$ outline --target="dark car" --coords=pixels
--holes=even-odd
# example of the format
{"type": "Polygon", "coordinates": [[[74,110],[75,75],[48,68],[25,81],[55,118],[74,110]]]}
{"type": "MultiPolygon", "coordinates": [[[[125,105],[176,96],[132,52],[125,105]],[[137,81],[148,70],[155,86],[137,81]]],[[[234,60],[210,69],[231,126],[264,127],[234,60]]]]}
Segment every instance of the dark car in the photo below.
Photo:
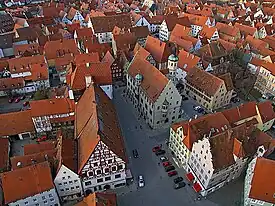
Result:
{"type": "Polygon", "coordinates": [[[161,158],[160,156],[160,161],[163,162],[169,161],[168,160],[168,158],[164,156],[162,156],[161,158]]]}
{"type": "Polygon", "coordinates": [[[201,108],[199,108],[198,111],[198,113],[203,113],[205,111],[201,108]]]}
{"type": "Polygon", "coordinates": [[[186,183],[184,182],[178,182],[180,183],[176,183],[174,186],[174,189],[179,189],[186,186],[186,183]]]}
{"type": "Polygon", "coordinates": [[[133,154],[134,158],[138,158],[138,153],[136,149],[134,151],[133,149],[133,154]]]}
{"type": "Polygon", "coordinates": [[[184,96],[182,97],[182,101],[184,101],[188,100],[188,97],[184,96]]]}
{"type": "Polygon", "coordinates": [[[162,155],[166,153],[165,150],[159,150],[154,153],[157,155],[157,156],[162,155]]]}
{"type": "Polygon", "coordinates": [[[178,177],[174,179],[174,183],[176,184],[183,181],[183,178],[182,177],[178,177]]]}
{"type": "Polygon", "coordinates": [[[24,94],[23,96],[20,97],[20,100],[24,100],[25,98],[24,94]]]}
{"type": "Polygon", "coordinates": [[[160,149],[161,151],[161,147],[160,146],[156,146],[154,147],[153,147],[152,151],[155,152],[159,151],[160,149]]]}
{"type": "Polygon", "coordinates": [[[165,172],[167,172],[171,171],[175,169],[175,167],[171,165],[172,166],[165,167],[165,172]]]}
{"type": "Polygon", "coordinates": [[[16,98],[14,102],[16,103],[20,102],[20,97],[16,98]]]}
{"type": "Polygon", "coordinates": [[[171,177],[177,175],[177,171],[173,170],[175,171],[168,172],[168,176],[171,177]]]}

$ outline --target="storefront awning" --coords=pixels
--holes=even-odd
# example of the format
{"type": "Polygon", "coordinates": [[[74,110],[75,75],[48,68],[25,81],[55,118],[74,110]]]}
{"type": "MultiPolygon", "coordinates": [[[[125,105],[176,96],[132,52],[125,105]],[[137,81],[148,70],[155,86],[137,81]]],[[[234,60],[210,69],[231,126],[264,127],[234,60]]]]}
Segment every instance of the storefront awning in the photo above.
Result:
{"type": "Polygon", "coordinates": [[[196,192],[200,192],[202,189],[199,183],[197,182],[193,185],[193,188],[196,192]]]}
{"type": "Polygon", "coordinates": [[[195,178],[194,177],[192,173],[190,172],[191,173],[187,173],[186,176],[188,180],[192,182],[195,178]]]}

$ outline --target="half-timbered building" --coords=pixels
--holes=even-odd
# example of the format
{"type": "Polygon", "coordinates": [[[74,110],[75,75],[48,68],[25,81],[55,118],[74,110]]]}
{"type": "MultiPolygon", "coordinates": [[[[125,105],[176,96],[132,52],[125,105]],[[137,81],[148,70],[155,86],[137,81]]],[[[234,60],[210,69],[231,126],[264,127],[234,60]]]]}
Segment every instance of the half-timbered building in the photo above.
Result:
{"type": "Polygon", "coordinates": [[[76,116],[75,133],[78,144],[78,173],[80,176],[82,181],[84,192],[87,194],[93,192],[116,188],[126,184],[126,164],[127,160],[123,140],[117,119],[115,109],[111,101],[101,88],[94,87],[93,82],[85,91],[78,103],[76,109],[76,116]]]}

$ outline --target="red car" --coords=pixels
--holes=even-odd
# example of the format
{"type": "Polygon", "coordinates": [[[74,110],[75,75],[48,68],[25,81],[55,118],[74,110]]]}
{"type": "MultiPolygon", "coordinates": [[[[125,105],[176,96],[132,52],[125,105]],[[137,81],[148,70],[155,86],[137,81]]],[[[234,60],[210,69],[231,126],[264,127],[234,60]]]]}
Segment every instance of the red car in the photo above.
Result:
{"type": "Polygon", "coordinates": [[[166,167],[171,165],[171,163],[167,161],[168,162],[163,162],[163,166],[166,167]]]}
{"type": "Polygon", "coordinates": [[[172,172],[168,172],[168,176],[171,177],[177,175],[177,171],[170,171],[172,172]]]}
{"type": "Polygon", "coordinates": [[[37,142],[41,142],[46,140],[48,138],[45,136],[43,136],[39,138],[38,137],[37,142]]]}
{"type": "Polygon", "coordinates": [[[20,101],[20,97],[19,97],[15,99],[15,103],[18,103],[20,101]]]}
{"type": "Polygon", "coordinates": [[[159,151],[161,148],[160,146],[156,146],[154,147],[153,147],[152,151],[155,152],[159,151]]]}

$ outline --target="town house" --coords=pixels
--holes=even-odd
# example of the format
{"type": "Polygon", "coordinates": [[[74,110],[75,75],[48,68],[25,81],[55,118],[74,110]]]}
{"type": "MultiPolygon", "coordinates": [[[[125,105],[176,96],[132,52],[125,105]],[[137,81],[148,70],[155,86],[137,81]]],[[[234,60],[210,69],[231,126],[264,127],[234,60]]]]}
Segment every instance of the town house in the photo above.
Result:
{"type": "Polygon", "coordinates": [[[122,15],[104,16],[99,16],[90,18],[88,24],[88,28],[92,28],[93,33],[94,33],[97,38],[99,43],[111,43],[113,38],[113,36],[112,32],[115,26],[119,27],[120,28],[128,29],[132,26],[131,23],[131,19],[129,14],[120,14],[122,15]]]}
{"type": "Polygon", "coordinates": [[[76,113],[75,136],[78,142],[78,173],[81,178],[85,194],[89,194],[94,192],[117,188],[126,185],[126,167],[127,159],[122,135],[119,126],[114,106],[106,94],[98,87],[94,88],[95,86],[91,83],[80,99],[76,107],[76,113]]]}
{"type": "MultiPolygon", "coordinates": [[[[151,128],[155,128],[160,127],[165,124],[168,124],[177,121],[178,118],[180,118],[180,110],[181,102],[182,98],[176,88],[174,83],[165,76],[155,67],[146,60],[141,51],[138,51],[129,66],[127,74],[127,94],[131,101],[133,105],[138,111],[139,115],[148,123],[151,128]]],[[[171,78],[174,78],[176,72],[177,62],[170,61],[168,67],[171,78]]]]}
{"type": "Polygon", "coordinates": [[[33,205],[37,204],[42,205],[50,204],[56,206],[60,205],[58,196],[55,189],[52,179],[50,167],[47,162],[42,162],[44,163],[35,164],[31,166],[22,168],[15,170],[3,173],[1,175],[2,186],[4,195],[5,204],[11,206],[18,206],[33,205]]]}
{"type": "Polygon", "coordinates": [[[255,157],[250,163],[247,169],[245,178],[244,193],[244,206],[248,206],[252,205],[259,206],[265,205],[263,206],[271,206],[275,204],[274,196],[275,186],[274,184],[273,184],[275,180],[273,175],[272,174],[275,169],[275,161],[271,159],[260,157],[255,157]]]}
{"type": "Polygon", "coordinates": [[[40,100],[30,102],[30,107],[32,120],[36,130],[36,132],[41,133],[49,132],[50,131],[54,131],[62,125],[66,127],[73,127],[74,123],[74,115],[75,105],[74,100],[72,100],[68,98],[54,98],[50,99],[40,100]],[[43,108],[43,110],[40,109],[43,108]]]}
{"type": "Polygon", "coordinates": [[[62,18],[62,22],[66,24],[72,24],[77,21],[80,22],[81,25],[84,25],[84,18],[80,12],[81,11],[76,10],[75,8],[71,7],[67,14],[62,18]]]}
{"type": "Polygon", "coordinates": [[[208,111],[212,111],[222,107],[230,103],[232,97],[233,89],[233,85],[231,75],[227,73],[218,77],[215,76],[197,67],[193,67],[188,73],[186,77],[185,88],[185,94],[189,96],[194,99],[194,100],[208,111]]]}

